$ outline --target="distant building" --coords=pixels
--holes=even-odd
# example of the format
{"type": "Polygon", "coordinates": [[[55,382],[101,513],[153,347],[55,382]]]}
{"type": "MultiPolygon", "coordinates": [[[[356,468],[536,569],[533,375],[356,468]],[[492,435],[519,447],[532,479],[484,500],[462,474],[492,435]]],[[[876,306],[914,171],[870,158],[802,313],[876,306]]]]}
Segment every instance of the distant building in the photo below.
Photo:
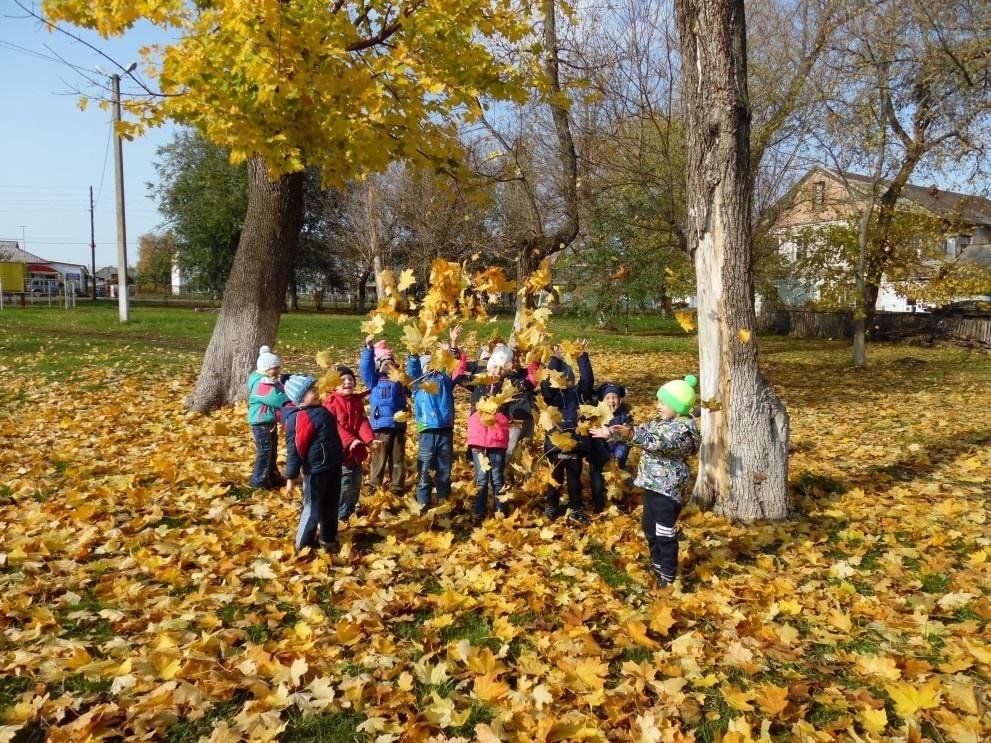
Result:
{"type": "MultiPolygon", "coordinates": [[[[841,172],[817,166],[802,178],[779,203],[772,231],[778,238],[780,253],[788,263],[794,263],[801,258],[806,247],[798,237],[799,233],[847,223],[863,211],[870,195],[871,177],[841,172]]],[[[960,259],[991,267],[991,200],[981,197],[907,183],[897,207],[924,212],[940,220],[945,227],[943,250],[947,259],[960,259]]],[[[804,284],[796,279],[787,279],[778,286],[781,301],[794,307],[819,300],[818,286],[804,284]]],[[[883,280],[875,308],[884,311],[911,311],[917,308],[912,298],[901,295],[889,282],[883,280]]]]}

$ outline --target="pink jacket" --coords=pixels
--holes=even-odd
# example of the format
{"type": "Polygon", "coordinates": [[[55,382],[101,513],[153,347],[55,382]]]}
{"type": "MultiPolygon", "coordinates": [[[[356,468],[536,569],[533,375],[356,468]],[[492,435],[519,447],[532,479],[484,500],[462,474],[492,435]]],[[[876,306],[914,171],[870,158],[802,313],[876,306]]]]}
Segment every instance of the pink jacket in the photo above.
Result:
{"type": "Polygon", "coordinates": [[[470,447],[502,449],[507,449],[509,442],[510,419],[500,411],[495,414],[495,426],[486,426],[483,422],[479,413],[475,411],[470,416],[468,420],[467,445],[470,447]]]}

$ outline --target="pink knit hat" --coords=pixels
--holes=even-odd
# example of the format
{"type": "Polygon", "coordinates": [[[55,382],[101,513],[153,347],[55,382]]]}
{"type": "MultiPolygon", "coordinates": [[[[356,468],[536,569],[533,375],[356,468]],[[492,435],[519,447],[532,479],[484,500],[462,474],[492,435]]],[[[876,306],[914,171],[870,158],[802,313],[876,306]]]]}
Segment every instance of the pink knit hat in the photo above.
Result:
{"type": "Polygon", "coordinates": [[[383,339],[374,344],[373,349],[375,362],[377,362],[384,358],[393,356],[393,352],[388,343],[388,341],[383,339]]]}

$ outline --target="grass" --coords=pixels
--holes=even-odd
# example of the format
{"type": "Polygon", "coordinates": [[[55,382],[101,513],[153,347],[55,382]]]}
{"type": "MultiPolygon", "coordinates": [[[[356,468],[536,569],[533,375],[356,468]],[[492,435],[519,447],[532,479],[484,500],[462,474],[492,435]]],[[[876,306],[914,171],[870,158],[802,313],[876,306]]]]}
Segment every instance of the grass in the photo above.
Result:
{"type": "MultiPolygon", "coordinates": [[[[129,363],[141,366],[165,365],[174,369],[194,368],[209,340],[217,316],[216,312],[195,312],[189,308],[132,305],[131,321],[126,324],[118,323],[116,304],[102,303],[68,310],[45,307],[5,307],[0,328],[0,353],[19,358],[19,373],[39,374],[52,380],[81,382],[95,389],[100,384],[82,378],[78,372],[96,356],[119,357],[127,349],[129,363]],[[159,353],[164,346],[170,353],[159,353]]],[[[553,318],[552,329],[566,337],[588,336],[600,348],[631,351],[658,351],[694,353],[695,339],[682,331],[673,320],[648,315],[632,319],[630,334],[592,328],[584,318],[562,316],[553,318]]],[[[363,340],[359,316],[325,313],[301,312],[282,315],[277,344],[282,353],[309,353],[325,348],[335,348],[356,355],[363,340]]],[[[493,325],[468,325],[465,333],[475,330],[480,338],[488,338],[494,330],[505,336],[510,332],[512,318],[503,316],[493,325]]],[[[397,346],[400,336],[395,327],[390,327],[385,334],[397,346]]]]}
{"type": "Polygon", "coordinates": [[[296,709],[292,709],[288,714],[289,720],[286,728],[279,737],[280,743],[355,743],[370,740],[369,736],[357,729],[366,720],[363,715],[350,711],[341,711],[305,716],[296,709]]]}

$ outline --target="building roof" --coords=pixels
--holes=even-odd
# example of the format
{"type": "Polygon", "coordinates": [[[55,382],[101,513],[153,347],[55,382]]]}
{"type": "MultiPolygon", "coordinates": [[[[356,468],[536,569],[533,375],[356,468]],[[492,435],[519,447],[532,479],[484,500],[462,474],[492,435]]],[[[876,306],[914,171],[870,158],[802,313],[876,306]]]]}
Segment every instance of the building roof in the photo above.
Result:
{"type": "Polygon", "coordinates": [[[17,241],[0,241],[0,254],[5,261],[27,263],[47,263],[46,259],[21,249],[17,241]]]}
{"type": "MultiPolygon", "coordinates": [[[[991,226],[991,200],[981,196],[938,189],[935,185],[925,186],[910,183],[905,185],[900,198],[904,201],[908,201],[938,217],[944,217],[972,225],[991,226]]],[[[794,194],[798,187],[818,173],[826,176],[844,185],[852,186],[858,190],[870,186],[873,178],[861,174],[839,171],[821,166],[815,166],[797,183],[785,198],[794,194]]],[[[881,181],[882,186],[887,182],[881,181]]]]}

